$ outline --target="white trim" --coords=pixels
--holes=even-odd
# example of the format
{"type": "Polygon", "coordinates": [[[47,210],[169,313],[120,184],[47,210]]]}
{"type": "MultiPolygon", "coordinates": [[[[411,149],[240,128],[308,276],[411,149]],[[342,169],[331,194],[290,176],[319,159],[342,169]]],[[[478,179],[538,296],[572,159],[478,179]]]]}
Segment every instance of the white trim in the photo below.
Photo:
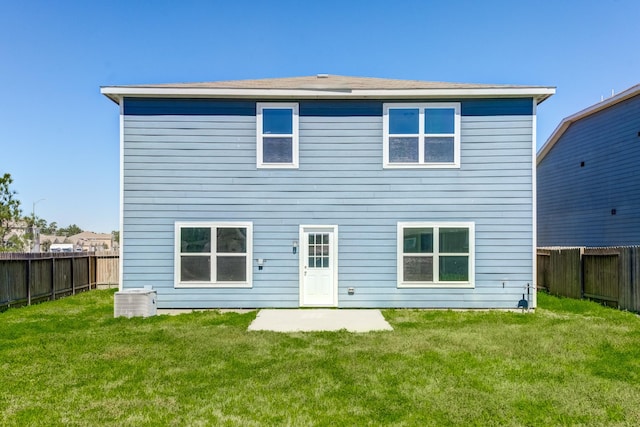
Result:
{"type": "Polygon", "coordinates": [[[539,104],[556,92],[554,87],[513,87],[471,88],[389,89],[265,89],[216,88],[192,87],[148,87],[106,86],[101,88],[101,93],[115,101],[122,96],[153,97],[209,97],[283,99],[289,98],[306,99],[342,99],[355,98],[398,99],[402,98],[409,99],[436,97],[441,98],[491,97],[498,98],[533,97],[539,104]]]}
{"type": "Polygon", "coordinates": [[[299,166],[299,108],[298,103],[258,102],[256,105],[256,166],[260,169],[264,168],[279,169],[297,169],[299,166]],[[264,163],[263,158],[263,139],[265,136],[276,137],[292,137],[292,163],[264,163]],[[262,111],[265,109],[284,109],[292,111],[292,134],[272,134],[266,135],[262,132],[263,128],[263,116],[262,111]]]}
{"type": "Polygon", "coordinates": [[[530,308],[537,308],[537,223],[537,171],[536,154],[537,132],[537,106],[534,100],[532,101],[533,105],[532,114],[532,216],[533,220],[532,225],[532,273],[531,290],[533,294],[532,307],[530,308]]]}
{"type": "Polygon", "coordinates": [[[640,94],[640,84],[638,84],[610,98],[595,104],[574,114],[563,119],[547,140],[538,153],[536,160],[536,164],[539,164],[553,147],[568,128],[575,122],[589,116],[599,112],[610,107],[640,94]]]}
{"type": "Polygon", "coordinates": [[[252,288],[253,259],[253,222],[247,222],[190,221],[189,221],[176,221],[174,225],[174,288],[252,288]],[[194,281],[184,282],[180,282],[180,229],[183,227],[199,227],[212,229],[212,235],[211,250],[208,254],[211,258],[212,267],[211,270],[211,281],[207,282],[198,282],[194,281]],[[215,276],[216,272],[215,267],[216,263],[215,236],[214,230],[218,228],[247,228],[246,241],[246,251],[244,254],[238,253],[234,255],[238,256],[242,255],[246,256],[246,280],[243,282],[215,282],[215,276]]]}
{"type": "Polygon", "coordinates": [[[299,242],[298,247],[299,251],[299,303],[300,307],[320,307],[317,305],[304,304],[303,292],[304,280],[305,251],[303,246],[307,244],[305,238],[305,232],[326,230],[330,230],[333,235],[333,239],[330,243],[330,252],[331,256],[330,260],[333,264],[333,275],[332,279],[333,283],[333,302],[329,305],[321,305],[324,307],[329,306],[334,307],[338,307],[338,258],[338,225],[299,225],[299,242]]]}
{"type": "MultiPolygon", "coordinates": [[[[397,222],[397,263],[396,267],[397,273],[397,288],[475,288],[475,222],[444,222],[397,222]],[[438,230],[441,228],[467,228],[469,231],[469,280],[466,282],[443,282],[439,281],[439,256],[446,255],[439,252],[439,235],[438,230]],[[404,250],[403,230],[406,228],[433,228],[433,282],[407,282],[403,280],[404,250]]],[[[459,254],[450,254],[453,255],[461,255],[459,254]]]]}
{"type": "Polygon", "coordinates": [[[119,188],[119,201],[120,205],[119,214],[119,265],[120,265],[119,272],[119,290],[122,291],[124,283],[124,260],[123,256],[124,250],[124,133],[124,103],[121,99],[119,103],[119,128],[120,150],[119,156],[120,168],[119,179],[120,177],[119,188]]]}
{"type": "Polygon", "coordinates": [[[440,169],[445,168],[460,168],[461,132],[461,104],[458,102],[435,102],[431,103],[383,103],[383,169],[427,168],[436,168],[440,169]],[[389,110],[407,108],[419,109],[419,129],[418,134],[405,136],[412,137],[417,137],[419,150],[418,159],[418,163],[390,163],[389,158],[389,110]],[[454,137],[454,162],[434,162],[428,163],[424,161],[424,138],[430,136],[436,136],[436,134],[429,134],[425,133],[424,114],[427,109],[454,109],[454,134],[441,134],[441,136],[454,137]]]}

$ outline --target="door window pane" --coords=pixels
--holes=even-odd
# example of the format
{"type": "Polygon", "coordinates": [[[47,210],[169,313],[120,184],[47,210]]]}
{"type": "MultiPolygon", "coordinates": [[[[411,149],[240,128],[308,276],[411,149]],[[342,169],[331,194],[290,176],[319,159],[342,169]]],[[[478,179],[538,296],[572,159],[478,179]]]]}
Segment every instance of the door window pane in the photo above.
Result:
{"type": "Polygon", "coordinates": [[[180,264],[181,268],[180,275],[180,280],[184,282],[193,281],[210,281],[211,277],[211,256],[181,256],[181,260],[180,264]]]}
{"type": "Polygon", "coordinates": [[[268,163],[291,163],[293,160],[293,151],[292,144],[293,138],[289,137],[263,137],[263,162],[268,163]]]}
{"type": "Polygon", "coordinates": [[[312,268],[329,268],[329,263],[330,250],[329,245],[329,234],[323,233],[309,233],[308,256],[308,266],[312,268]]]}
{"type": "Polygon", "coordinates": [[[429,256],[405,256],[403,259],[403,268],[404,280],[409,282],[413,281],[420,282],[431,282],[433,279],[433,257],[429,256]]]}

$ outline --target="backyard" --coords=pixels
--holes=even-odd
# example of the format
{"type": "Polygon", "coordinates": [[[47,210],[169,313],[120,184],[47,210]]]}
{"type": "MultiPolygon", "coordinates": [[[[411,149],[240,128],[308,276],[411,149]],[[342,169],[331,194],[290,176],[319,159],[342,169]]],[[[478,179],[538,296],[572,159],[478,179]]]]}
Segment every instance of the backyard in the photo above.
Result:
{"type": "Polygon", "coordinates": [[[256,314],[205,312],[141,319],[113,318],[113,291],[91,291],[61,300],[0,312],[0,425],[295,425],[543,425],[640,425],[640,317],[589,302],[539,295],[539,309],[534,313],[386,310],[382,312],[395,331],[358,334],[345,332],[301,333],[247,332],[247,328],[256,314]]]}

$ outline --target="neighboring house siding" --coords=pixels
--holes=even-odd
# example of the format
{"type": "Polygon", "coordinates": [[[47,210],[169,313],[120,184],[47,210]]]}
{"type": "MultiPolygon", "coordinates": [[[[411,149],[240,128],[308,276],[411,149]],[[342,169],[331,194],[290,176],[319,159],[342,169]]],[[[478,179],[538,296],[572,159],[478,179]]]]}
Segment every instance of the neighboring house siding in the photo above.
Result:
{"type": "Polygon", "coordinates": [[[640,95],[577,121],[568,128],[540,163],[537,170],[538,190],[538,246],[595,246],[640,245],[640,175],[637,168],[640,163],[640,95]]]}
{"type": "Polygon", "coordinates": [[[158,307],[299,307],[298,256],[292,253],[292,242],[298,240],[299,224],[339,225],[339,307],[514,308],[533,277],[532,230],[532,100],[486,100],[487,116],[482,115],[483,102],[462,103],[460,169],[382,169],[382,101],[300,101],[300,147],[299,170],[256,169],[256,137],[255,102],[236,101],[236,114],[229,115],[204,101],[196,103],[203,113],[173,105],[173,115],[158,115],[164,111],[159,104],[171,105],[174,101],[160,100],[152,102],[157,113],[141,107],[137,102],[125,101],[124,136],[124,229],[123,263],[125,288],[151,285],[158,290],[158,307]],[[253,288],[174,289],[174,223],[178,221],[253,221],[253,288]],[[396,225],[401,221],[474,221],[476,230],[475,289],[449,288],[397,289],[396,225]],[[263,271],[257,269],[255,258],[266,259],[263,271]],[[346,294],[349,287],[355,288],[355,295],[346,294]]]}

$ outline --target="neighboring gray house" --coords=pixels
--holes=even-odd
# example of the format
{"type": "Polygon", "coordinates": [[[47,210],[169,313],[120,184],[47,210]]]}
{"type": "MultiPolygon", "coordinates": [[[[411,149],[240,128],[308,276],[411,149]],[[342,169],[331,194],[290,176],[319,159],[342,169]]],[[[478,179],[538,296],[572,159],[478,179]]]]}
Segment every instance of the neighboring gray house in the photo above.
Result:
{"type": "Polygon", "coordinates": [[[158,308],[253,307],[323,307],[514,308],[535,279],[535,134],[537,105],[556,92],[551,87],[462,84],[321,75],[306,77],[202,83],[102,87],[101,92],[121,106],[121,221],[122,289],[150,286],[158,292],[158,308]]]}
{"type": "Polygon", "coordinates": [[[537,156],[538,246],[583,246],[590,247],[640,245],[640,124],[640,85],[636,85],[617,95],[605,100],[564,119],[544,145],[537,156]]]}

